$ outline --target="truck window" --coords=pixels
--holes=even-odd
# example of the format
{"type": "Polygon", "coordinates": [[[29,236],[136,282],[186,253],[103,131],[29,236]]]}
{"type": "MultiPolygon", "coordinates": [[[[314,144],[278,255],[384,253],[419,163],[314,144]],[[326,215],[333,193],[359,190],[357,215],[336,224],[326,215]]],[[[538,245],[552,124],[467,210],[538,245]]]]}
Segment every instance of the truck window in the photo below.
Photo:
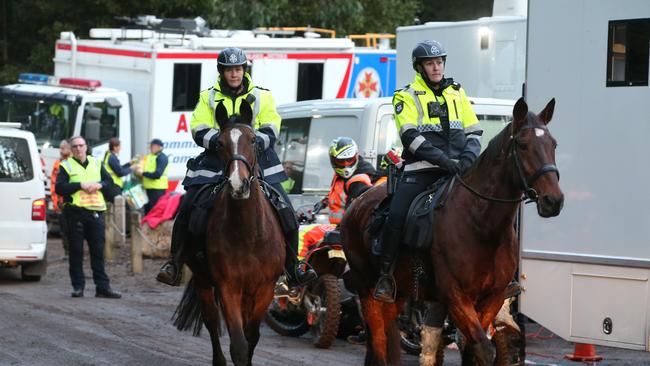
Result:
{"type": "Polygon", "coordinates": [[[650,19],[633,19],[631,20],[624,20],[610,21],[608,31],[607,75],[606,82],[606,87],[627,86],[648,86],[649,49],[648,45],[650,41],[650,19]]]}
{"type": "Polygon", "coordinates": [[[275,149],[283,165],[285,172],[289,178],[294,180],[293,188],[287,193],[294,194],[298,194],[302,193],[303,178],[305,167],[305,162],[307,150],[307,142],[309,134],[310,122],[311,118],[295,118],[293,119],[284,119],[282,122],[280,135],[276,142],[275,149]]]}
{"type": "Polygon", "coordinates": [[[172,111],[190,111],[194,109],[198,101],[200,90],[201,70],[201,66],[200,62],[195,64],[174,64],[172,107],[172,111]]]}
{"type": "Polygon", "coordinates": [[[23,182],[32,180],[34,176],[29,147],[28,142],[24,138],[6,137],[4,136],[0,138],[0,182],[23,182]]]}
{"type": "Polygon", "coordinates": [[[93,147],[107,142],[110,137],[119,137],[119,108],[111,107],[107,102],[94,102],[85,104],[81,131],[81,135],[86,139],[88,146],[93,147]]]}
{"type": "Polygon", "coordinates": [[[318,190],[328,191],[334,173],[331,167],[328,152],[330,144],[336,137],[343,136],[347,136],[359,141],[359,117],[352,115],[347,116],[336,116],[316,118],[312,117],[307,146],[307,152],[305,162],[305,173],[303,179],[303,191],[318,190]]]}
{"type": "Polygon", "coordinates": [[[324,63],[299,63],[298,68],[297,101],[321,99],[322,97],[323,79],[324,63]]]}
{"type": "Polygon", "coordinates": [[[75,109],[68,103],[61,101],[44,100],[39,98],[15,98],[3,97],[0,101],[0,121],[18,122],[22,124],[22,128],[34,133],[36,140],[39,145],[48,142],[53,145],[57,146],[60,141],[71,136],[75,118],[75,109]]]}

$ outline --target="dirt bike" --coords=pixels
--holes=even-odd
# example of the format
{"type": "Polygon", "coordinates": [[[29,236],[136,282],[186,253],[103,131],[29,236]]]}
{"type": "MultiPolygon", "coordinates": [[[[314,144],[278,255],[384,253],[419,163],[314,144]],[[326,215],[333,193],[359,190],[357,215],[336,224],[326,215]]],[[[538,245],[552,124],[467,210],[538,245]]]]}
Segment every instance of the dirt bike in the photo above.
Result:
{"type": "MultiPolygon", "coordinates": [[[[289,289],[283,276],[277,281],[274,298],[268,309],[265,321],[270,327],[280,335],[297,337],[311,331],[315,347],[329,348],[338,335],[345,336],[351,333],[353,324],[360,323],[356,301],[353,295],[346,290],[340,278],[346,267],[347,261],[341,245],[340,233],[335,229],[326,232],[323,241],[309,248],[305,257],[305,262],[313,268],[319,276],[317,280],[302,287],[289,289]]],[[[302,207],[298,209],[300,225],[314,223],[317,215],[322,207],[317,204],[314,209],[305,211],[302,207]]]]}

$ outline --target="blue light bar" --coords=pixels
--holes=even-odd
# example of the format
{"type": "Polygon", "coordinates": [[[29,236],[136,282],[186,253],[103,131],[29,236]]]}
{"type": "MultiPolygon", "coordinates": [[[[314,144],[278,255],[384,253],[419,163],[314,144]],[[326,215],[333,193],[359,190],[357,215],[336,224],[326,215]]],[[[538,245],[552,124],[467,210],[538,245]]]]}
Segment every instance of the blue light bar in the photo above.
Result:
{"type": "Polygon", "coordinates": [[[37,84],[48,84],[48,79],[49,81],[50,76],[45,74],[27,73],[22,73],[18,75],[18,80],[20,83],[37,84]]]}

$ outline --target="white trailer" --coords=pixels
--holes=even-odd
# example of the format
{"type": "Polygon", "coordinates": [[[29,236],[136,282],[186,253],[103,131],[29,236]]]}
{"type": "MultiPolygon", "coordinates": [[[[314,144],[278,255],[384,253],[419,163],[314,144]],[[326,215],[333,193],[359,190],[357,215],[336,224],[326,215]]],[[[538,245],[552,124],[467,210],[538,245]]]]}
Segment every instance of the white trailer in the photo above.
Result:
{"type": "Polygon", "coordinates": [[[525,289],[521,297],[521,311],[548,329],[570,341],[650,351],[650,196],[648,192],[650,173],[647,150],[650,131],[650,90],[648,86],[650,25],[650,1],[643,0],[529,0],[526,98],[533,111],[538,111],[554,96],[557,102],[553,119],[549,127],[559,144],[556,156],[561,175],[560,183],[565,195],[564,209],[557,218],[540,219],[531,204],[524,212],[522,238],[521,281],[525,289]]]}
{"type": "Polygon", "coordinates": [[[398,27],[396,31],[397,43],[397,86],[409,84],[413,77],[411,54],[412,50],[418,42],[429,39],[435,39],[444,46],[449,56],[444,75],[451,77],[460,82],[468,94],[478,97],[493,98],[518,99],[522,94],[525,70],[526,34],[526,0],[494,0],[493,16],[481,18],[477,20],[452,22],[429,22],[422,25],[398,27]]]}

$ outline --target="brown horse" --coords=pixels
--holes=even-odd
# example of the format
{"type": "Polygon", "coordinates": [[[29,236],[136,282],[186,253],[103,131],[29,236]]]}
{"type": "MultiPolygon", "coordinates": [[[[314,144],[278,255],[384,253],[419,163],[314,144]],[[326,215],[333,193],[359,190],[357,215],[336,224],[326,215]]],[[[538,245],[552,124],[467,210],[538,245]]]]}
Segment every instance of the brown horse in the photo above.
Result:
{"type": "MultiPolygon", "coordinates": [[[[411,253],[423,261],[425,271],[430,279],[421,290],[423,296],[446,305],[454,322],[468,341],[463,353],[463,365],[492,365],[494,352],[485,332],[503,303],[505,289],[513,277],[518,263],[519,245],[514,228],[514,221],[522,195],[536,202],[539,216],[545,217],[558,216],[563,204],[563,194],[559,186],[559,173],[555,165],[555,141],[547,128],[553,113],[553,99],[538,116],[529,111],[522,97],[514,106],[512,123],[508,125],[495,137],[464,178],[463,184],[456,184],[448,196],[445,205],[436,211],[434,223],[434,239],[429,250],[411,253]]],[[[366,352],[365,365],[399,364],[396,318],[413,287],[411,254],[404,250],[398,257],[394,273],[398,285],[396,302],[392,304],[376,301],[372,295],[378,272],[378,260],[371,255],[369,238],[366,228],[374,208],[386,195],[386,187],[378,187],[367,192],[355,201],[345,214],[341,227],[343,243],[351,270],[351,277],[361,299],[362,309],[370,334],[366,352]]]]}
{"type": "Polygon", "coordinates": [[[259,326],[273,297],[275,281],[283,271],[285,238],[278,217],[262,190],[257,175],[255,133],[251,126],[252,110],[247,102],[243,100],[239,115],[228,118],[226,109],[220,102],[214,114],[220,127],[219,145],[219,156],[225,163],[224,176],[227,180],[226,187],[218,194],[209,217],[204,248],[189,240],[187,244],[189,255],[188,264],[192,270],[193,276],[175,313],[175,324],[180,331],[194,328],[195,336],[200,332],[202,319],[210,334],[213,351],[213,365],[227,365],[219,341],[221,314],[225,320],[231,341],[230,350],[231,359],[236,366],[251,365],[254,350],[260,337],[259,326]]]}

